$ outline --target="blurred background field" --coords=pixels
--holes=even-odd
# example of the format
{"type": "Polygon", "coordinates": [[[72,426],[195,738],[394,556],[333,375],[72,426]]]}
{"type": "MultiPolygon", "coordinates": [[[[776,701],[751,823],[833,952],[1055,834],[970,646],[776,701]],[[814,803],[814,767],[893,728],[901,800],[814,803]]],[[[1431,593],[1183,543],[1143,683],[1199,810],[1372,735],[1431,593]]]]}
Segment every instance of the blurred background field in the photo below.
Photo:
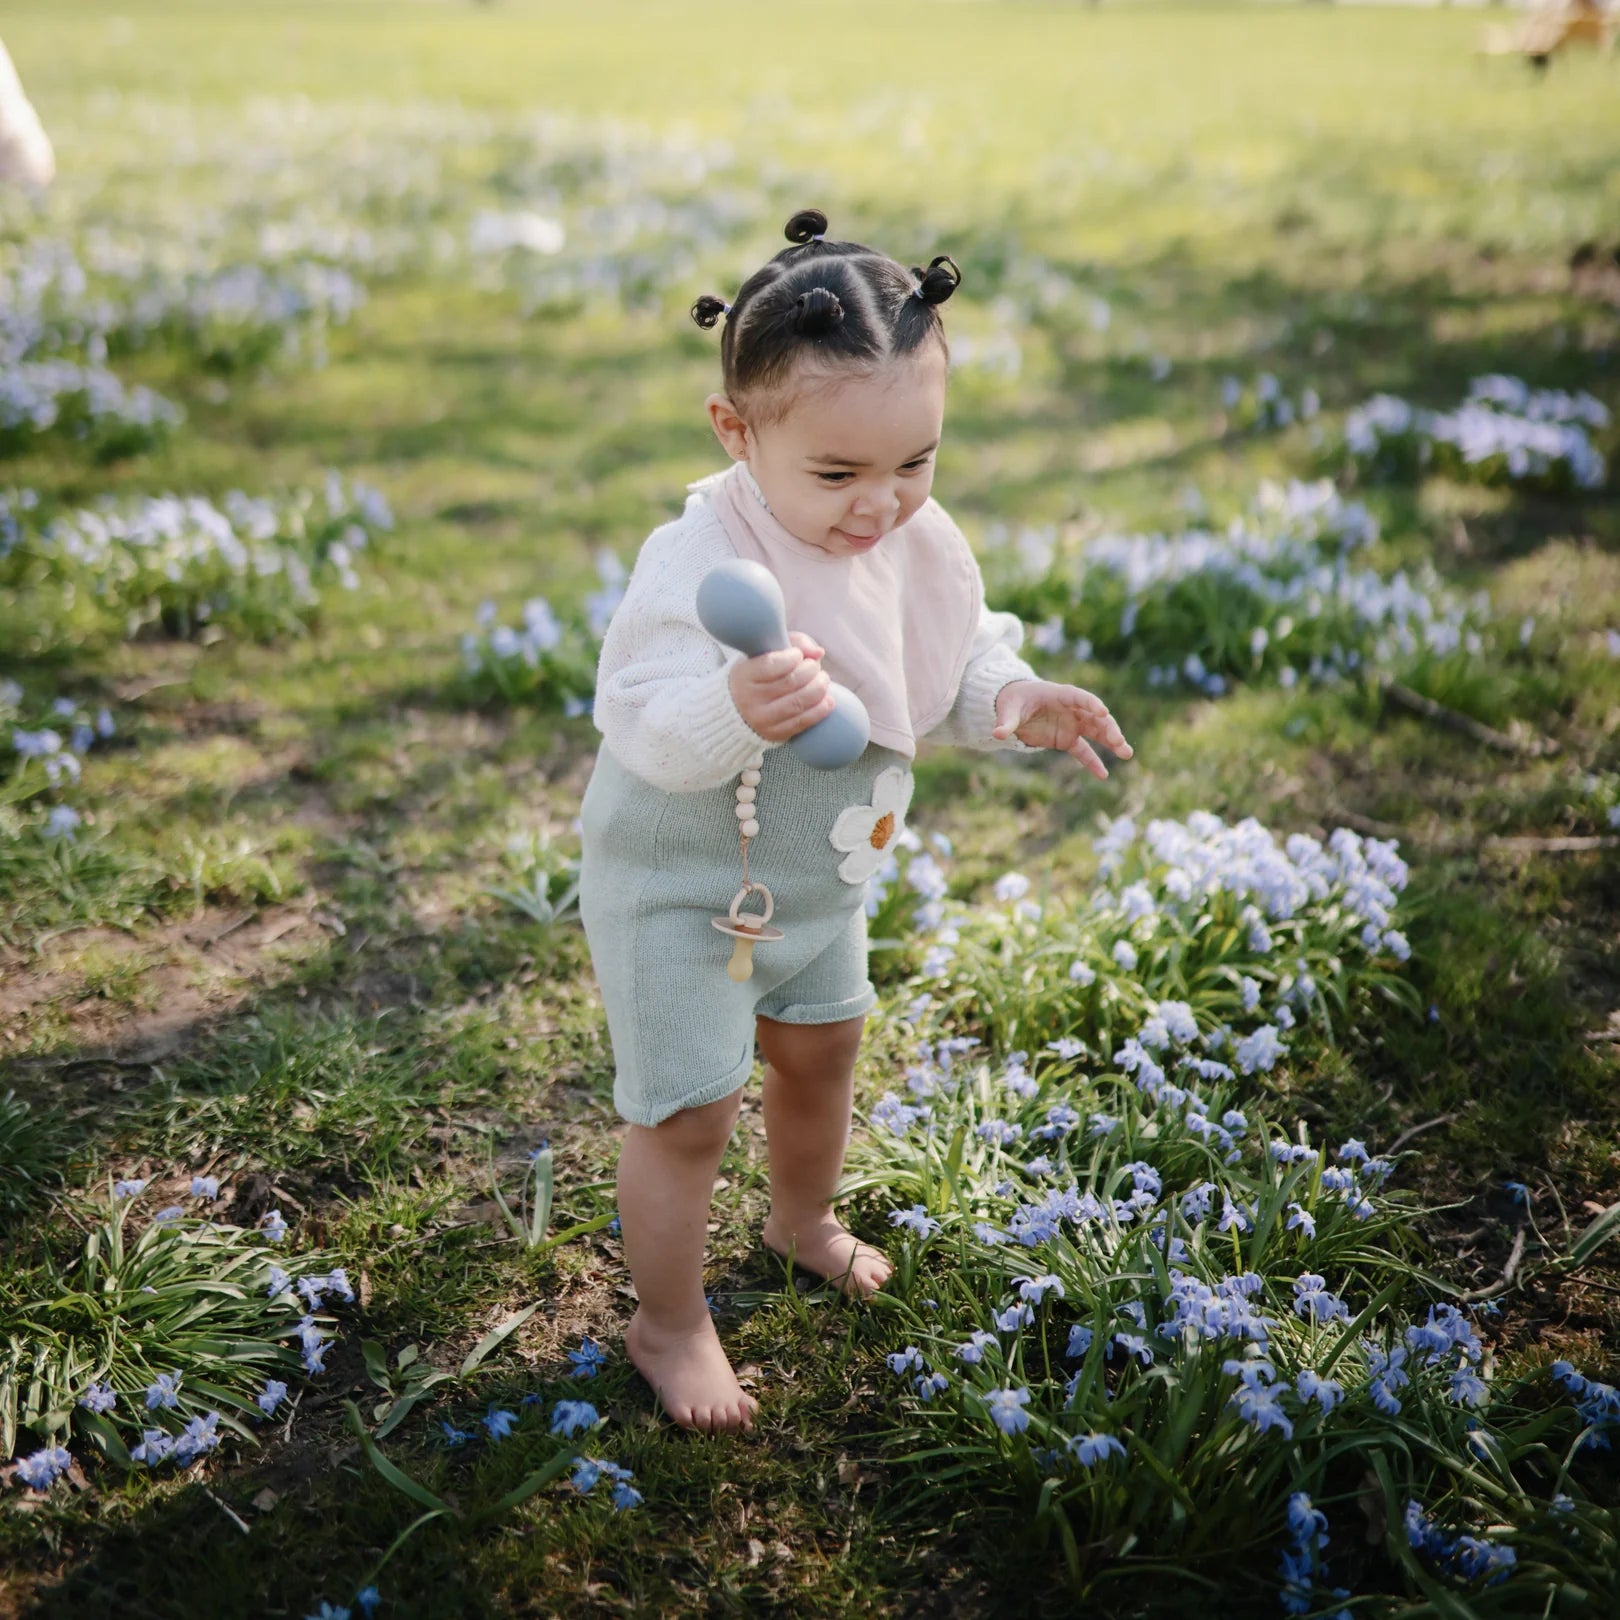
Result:
{"type": "MultiPolygon", "coordinates": [[[[181,1477],[6,1500],[0,1612],[211,1614],[251,1589],[269,1614],[346,1602],[411,1516],[345,1429],[337,1388],[364,1387],[361,1336],[451,1369],[510,1311],[544,1302],[454,1407],[429,1403],[392,1437],[403,1465],[453,1483],[423,1424],[549,1380],[581,1331],[609,1341],[629,1309],[616,1242],[601,1228],[543,1253],[512,1240],[489,1193],[555,1143],[558,1230],[611,1215],[611,1057],[565,890],[595,734],[584,712],[598,632],[640,541],[720,459],[700,407],[718,375],[716,343],[684,314],[698,293],[730,295],[801,205],[910,263],[950,252],[965,278],[947,313],[956,366],[936,491],[977,545],[996,598],[1024,614],[1045,669],[1103,693],[1137,750],[1101,789],[1063,762],[927,755],[913,822],[952,841],[951,898],[978,907],[1010,868],[1066,900],[1088,894],[1103,817],[1253,816],[1280,835],[1393,837],[1413,868],[1394,998],[1329,1018],[1252,1085],[1285,1129],[1424,1149],[1401,1167],[1423,1260],[1461,1289],[1513,1282],[1493,1347],[1505,1366],[1612,1365],[1616,1270],[1595,1244],[1578,1274],[1553,1262],[1620,1193],[1614,1133],[1616,838],[1620,831],[1620,532],[1613,469],[1620,390],[1620,65],[1592,51],[1558,55],[1544,73],[1476,50],[1496,11],[1375,7],[869,3],[720,10],[673,4],[14,4],[0,28],[58,151],[51,192],[0,204],[0,722],[0,1025],[16,1207],[1,1199],[0,1337],[32,1331],[50,1267],[108,1177],[223,1176],[237,1223],[300,1211],[295,1240],[365,1276],[358,1309],[287,1435],[203,1465],[249,1534],[181,1477]]],[[[1177,1612],[1212,1576],[1159,1525],[1152,1579],[1129,1597],[1099,1578],[1120,1543],[1067,1553],[1037,1486],[1017,1471],[937,1498],[896,1457],[920,1442],[889,1399],[886,1327],[785,1287],[757,1256],[763,1148],[752,1109],[723,1171],[713,1272],[728,1342],[780,1413],[760,1444],[703,1448],[649,1425],[650,1400],[617,1358],[601,1377],[647,1502],[624,1519],[552,1490],[499,1533],[430,1525],[386,1568],[384,1613],[883,1613],[1177,1612]]],[[[932,977],[915,947],[877,958],[885,1002],[862,1074],[866,1103],[900,1084],[932,977]]],[[[1591,1482],[1592,1597],[1614,1578],[1612,1495],[1591,1482]]],[[[524,1472],[492,1449],[476,1489],[495,1499],[524,1472]]],[[[1232,1613],[1275,1612],[1260,1579],[1225,1592],[1232,1613]]],[[[1362,1613],[1456,1612],[1384,1590],[1362,1613]]],[[[1269,1573],[1277,1524],[1238,1528],[1269,1573]]]]}

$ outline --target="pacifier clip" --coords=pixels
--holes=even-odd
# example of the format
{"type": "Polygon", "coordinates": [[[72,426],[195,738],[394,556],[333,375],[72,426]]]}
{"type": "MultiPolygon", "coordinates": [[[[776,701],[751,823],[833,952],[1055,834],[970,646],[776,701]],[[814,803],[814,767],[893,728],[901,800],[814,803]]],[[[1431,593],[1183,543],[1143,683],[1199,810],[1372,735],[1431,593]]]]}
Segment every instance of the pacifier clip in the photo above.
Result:
{"type": "Polygon", "coordinates": [[[774,912],[774,899],[768,887],[751,879],[748,858],[750,841],[760,834],[757,795],[764,760],[762,752],[754,756],[742,772],[735,793],[735,814],[738,821],[743,883],[732,900],[727,914],[711,918],[713,927],[736,940],[727,968],[728,976],[736,983],[746,982],[753,974],[753,948],[758,943],[779,941],[784,937],[783,930],[768,925],[774,912]],[[762,896],[763,913],[744,913],[741,908],[750,895],[762,896]]]}

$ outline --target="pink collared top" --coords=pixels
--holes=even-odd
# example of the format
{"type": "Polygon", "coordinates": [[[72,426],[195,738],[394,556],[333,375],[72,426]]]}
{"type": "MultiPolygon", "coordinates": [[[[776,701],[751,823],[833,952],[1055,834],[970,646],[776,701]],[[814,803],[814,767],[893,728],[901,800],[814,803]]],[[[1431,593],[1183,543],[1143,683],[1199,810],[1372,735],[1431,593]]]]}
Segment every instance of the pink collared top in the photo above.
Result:
{"type": "Polygon", "coordinates": [[[917,740],[941,722],[955,703],[984,605],[978,565],[964,537],[946,512],[932,499],[869,552],[840,556],[797,538],[774,517],[745,463],[690,486],[711,502],[737,555],[767,566],[782,586],[789,630],[810,634],[825,650],[824,668],[832,679],[853,689],[869,710],[872,741],[914,758],[917,740]]]}

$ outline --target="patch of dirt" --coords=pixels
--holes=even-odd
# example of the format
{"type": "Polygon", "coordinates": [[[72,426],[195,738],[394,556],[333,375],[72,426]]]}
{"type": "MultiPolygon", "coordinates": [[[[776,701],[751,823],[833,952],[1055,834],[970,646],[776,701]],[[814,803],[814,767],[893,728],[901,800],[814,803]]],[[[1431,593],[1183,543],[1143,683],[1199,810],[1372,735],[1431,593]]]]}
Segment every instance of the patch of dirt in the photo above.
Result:
{"type": "Polygon", "coordinates": [[[192,917],[133,934],[104,927],[81,929],[56,937],[36,960],[18,955],[0,964],[0,1050],[26,1043],[31,1027],[49,1013],[85,1062],[108,1059],[142,1064],[171,1055],[197,1026],[237,1009],[254,991],[284,975],[280,959],[266,954],[273,945],[307,949],[326,936],[331,922],[318,905],[302,904],[252,908],[209,907],[192,917]],[[141,973],[138,1005],[108,999],[86,985],[84,957],[90,952],[98,975],[127,962],[141,973]]]}

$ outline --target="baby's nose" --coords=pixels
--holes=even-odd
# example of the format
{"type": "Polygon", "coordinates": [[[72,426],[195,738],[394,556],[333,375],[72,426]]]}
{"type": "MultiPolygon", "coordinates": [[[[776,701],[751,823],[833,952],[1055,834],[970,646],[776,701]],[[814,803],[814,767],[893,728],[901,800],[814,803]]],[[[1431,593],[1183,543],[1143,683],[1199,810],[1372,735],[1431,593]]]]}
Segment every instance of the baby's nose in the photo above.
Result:
{"type": "Polygon", "coordinates": [[[889,490],[863,492],[856,500],[853,510],[863,515],[886,516],[898,510],[900,503],[896,491],[889,490]]]}

